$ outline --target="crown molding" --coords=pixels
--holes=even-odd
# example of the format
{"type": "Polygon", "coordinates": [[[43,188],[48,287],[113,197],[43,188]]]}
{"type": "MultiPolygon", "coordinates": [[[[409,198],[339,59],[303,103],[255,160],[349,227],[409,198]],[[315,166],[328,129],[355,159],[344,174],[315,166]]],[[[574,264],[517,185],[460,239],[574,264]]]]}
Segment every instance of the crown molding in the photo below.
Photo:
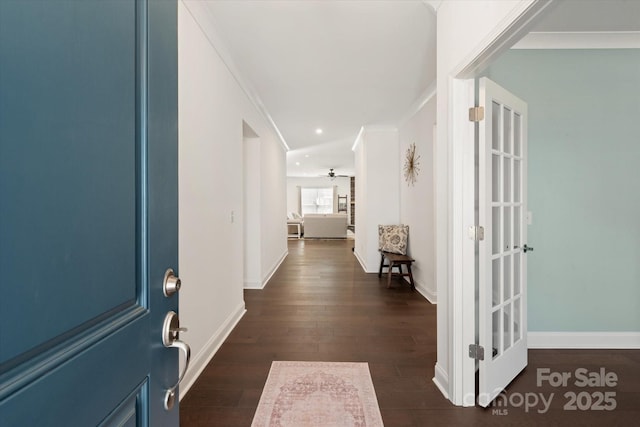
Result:
{"type": "Polygon", "coordinates": [[[458,79],[469,79],[475,77],[479,71],[483,70],[497,58],[530,31],[540,15],[555,3],[549,1],[537,0],[519,1],[512,9],[482,40],[454,69],[450,75],[458,79]]]}
{"type": "Polygon", "coordinates": [[[369,132],[398,132],[398,128],[396,124],[390,123],[388,124],[376,124],[366,125],[362,127],[364,133],[369,132]]]}
{"type": "Polygon", "coordinates": [[[443,1],[444,0],[422,0],[423,4],[425,4],[433,14],[437,15],[437,12],[443,1]]]}
{"type": "Polygon", "coordinates": [[[352,151],[356,151],[357,148],[364,138],[364,134],[367,132],[393,132],[398,133],[398,127],[393,124],[374,124],[372,125],[366,125],[361,127],[352,147],[352,151]]]}
{"type": "Polygon", "coordinates": [[[352,151],[355,151],[362,138],[363,133],[366,131],[398,131],[398,128],[405,124],[421,110],[424,106],[430,100],[436,95],[437,85],[435,79],[420,95],[413,104],[409,107],[407,111],[397,122],[397,124],[375,124],[362,126],[356,138],[352,147],[352,151]]]}
{"type": "Polygon", "coordinates": [[[398,127],[400,127],[408,122],[412,118],[436,95],[437,89],[437,83],[435,79],[421,94],[411,106],[407,111],[403,117],[398,121],[398,127]]]}
{"type": "Polygon", "coordinates": [[[356,137],[356,138],[352,147],[352,151],[354,151],[355,152],[357,147],[361,141],[363,133],[365,129],[364,126],[362,126],[359,131],[359,132],[356,137]]]}
{"type": "Polygon", "coordinates": [[[206,6],[206,2],[197,0],[181,0],[187,10],[198,25],[212,47],[216,52],[234,79],[250,101],[271,127],[278,137],[282,145],[286,152],[290,151],[290,148],[259,96],[247,79],[246,80],[233,60],[231,55],[228,49],[215,29],[215,25],[209,10],[206,6]]]}
{"type": "Polygon", "coordinates": [[[513,49],[636,49],[640,48],[640,32],[636,31],[625,31],[623,32],[531,32],[524,37],[511,48],[513,49]]]}

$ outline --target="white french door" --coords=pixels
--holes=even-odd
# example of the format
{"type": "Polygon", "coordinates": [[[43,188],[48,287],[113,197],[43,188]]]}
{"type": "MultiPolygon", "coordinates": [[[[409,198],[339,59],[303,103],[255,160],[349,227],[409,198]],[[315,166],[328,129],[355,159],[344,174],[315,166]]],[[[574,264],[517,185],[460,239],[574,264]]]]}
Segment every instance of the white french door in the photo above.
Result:
{"type": "Polygon", "coordinates": [[[479,362],[479,390],[478,403],[485,408],[527,365],[527,339],[526,244],[527,232],[526,225],[527,203],[526,187],[527,167],[527,104],[487,78],[481,78],[480,83],[480,106],[484,107],[485,119],[479,123],[479,221],[485,228],[485,240],[480,242],[479,253],[479,345],[484,348],[484,359],[479,362]]]}

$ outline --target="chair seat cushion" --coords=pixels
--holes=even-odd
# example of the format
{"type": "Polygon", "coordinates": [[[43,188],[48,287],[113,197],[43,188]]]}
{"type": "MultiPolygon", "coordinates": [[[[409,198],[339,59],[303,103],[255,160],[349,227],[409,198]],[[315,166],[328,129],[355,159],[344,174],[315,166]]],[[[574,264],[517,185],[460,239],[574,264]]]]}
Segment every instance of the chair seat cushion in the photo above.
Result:
{"type": "Polygon", "coordinates": [[[406,255],[407,251],[407,247],[409,230],[409,225],[378,225],[379,237],[379,250],[383,252],[393,253],[402,255],[406,255]]]}

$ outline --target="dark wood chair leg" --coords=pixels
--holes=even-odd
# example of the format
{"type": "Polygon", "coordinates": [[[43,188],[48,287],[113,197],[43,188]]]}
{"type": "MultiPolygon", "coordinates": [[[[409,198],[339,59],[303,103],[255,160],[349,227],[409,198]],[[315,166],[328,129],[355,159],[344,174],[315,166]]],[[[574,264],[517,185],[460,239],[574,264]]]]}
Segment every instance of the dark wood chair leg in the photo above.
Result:
{"type": "Polygon", "coordinates": [[[381,278],[383,268],[384,264],[384,261],[385,257],[383,253],[381,255],[381,259],[380,264],[378,277],[381,278]]]}
{"type": "Polygon", "coordinates": [[[389,264],[387,276],[387,288],[390,288],[391,280],[393,273],[392,271],[395,264],[391,261],[389,261],[389,264]]]}
{"type": "Polygon", "coordinates": [[[414,290],[415,290],[414,281],[411,268],[411,263],[407,264],[408,274],[410,279],[411,289],[414,290]]]}

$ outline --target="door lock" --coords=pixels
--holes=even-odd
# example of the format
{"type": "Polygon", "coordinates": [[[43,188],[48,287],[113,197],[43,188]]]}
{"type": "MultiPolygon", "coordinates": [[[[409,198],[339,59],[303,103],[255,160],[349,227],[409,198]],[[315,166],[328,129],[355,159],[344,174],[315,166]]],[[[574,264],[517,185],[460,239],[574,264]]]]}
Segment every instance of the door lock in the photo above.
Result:
{"type": "Polygon", "coordinates": [[[190,360],[190,349],[189,345],[179,339],[179,333],[188,331],[186,328],[181,328],[179,324],[179,319],[177,313],[173,311],[169,311],[165,318],[162,330],[162,337],[163,345],[167,348],[177,348],[184,353],[185,359],[185,363],[183,368],[179,375],[178,379],[175,385],[167,390],[165,394],[164,408],[167,410],[171,410],[175,404],[176,396],[176,391],[178,386],[184,377],[188,368],[190,360]]]}
{"type": "Polygon", "coordinates": [[[179,291],[181,287],[181,281],[179,277],[175,276],[173,269],[168,268],[165,273],[163,283],[163,293],[165,297],[169,297],[179,291]]]}

